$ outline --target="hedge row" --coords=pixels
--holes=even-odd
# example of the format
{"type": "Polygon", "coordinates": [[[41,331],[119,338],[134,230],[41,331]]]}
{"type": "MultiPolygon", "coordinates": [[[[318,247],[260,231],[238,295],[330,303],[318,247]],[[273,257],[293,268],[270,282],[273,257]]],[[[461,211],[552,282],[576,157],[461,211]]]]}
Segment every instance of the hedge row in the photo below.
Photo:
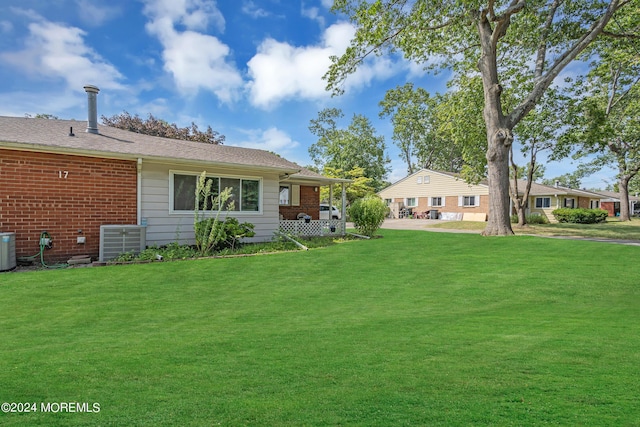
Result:
{"type": "Polygon", "coordinates": [[[588,209],[580,208],[576,209],[568,208],[561,208],[553,211],[552,213],[558,222],[563,223],[571,223],[590,224],[604,222],[608,216],[608,211],[601,209],[588,209]]]}

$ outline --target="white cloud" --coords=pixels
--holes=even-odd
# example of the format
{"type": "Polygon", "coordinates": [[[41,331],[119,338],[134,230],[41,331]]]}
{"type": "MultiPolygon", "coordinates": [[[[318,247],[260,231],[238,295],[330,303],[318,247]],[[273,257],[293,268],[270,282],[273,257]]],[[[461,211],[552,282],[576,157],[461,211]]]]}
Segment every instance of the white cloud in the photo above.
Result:
{"type": "Polygon", "coordinates": [[[257,6],[253,1],[249,0],[250,1],[243,1],[242,10],[243,13],[252,17],[253,18],[263,18],[268,16],[271,14],[267,11],[257,6]]]}
{"type": "Polygon", "coordinates": [[[101,88],[116,89],[123,89],[123,85],[119,82],[123,77],[119,71],[111,64],[107,62],[97,53],[84,43],[85,31],[75,27],[69,27],[39,18],[37,22],[28,25],[29,33],[25,42],[25,49],[18,51],[1,53],[0,58],[10,64],[28,74],[45,78],[64,79],[67,83],[68,87],[78,91],[83,91],[82,86],[88,83],[97,85],[101,88]]]}
{"type": "Polygon", "coordinates": [[[343,23],[330,26],[325,33],[322,43],[318,46],[298,47],[269,38],[263,41],[259,47],[258,52],[248,63],[249,73],[253,80],[248,84],[252,105],[267,109],[272,107],[282,100],[299,97],[307,99],[316,99],[329,96],[325,89],[326,83],[322,78],[330,65],[330,56],[340,54],[345,50],[348,42],[355,32],[350,24],[343,23]]]}
{"type": "Polygon", "coordinates": [[[209,0],[146,0],[144,11],[153,21],[167,19],[173,24],[182,26],[188,30],[206,30],[212,23],[220,32],[224,31],[225,25],[225,21],[223,16],[216,6],[216,2],[209,0]]]}
{"type": "Polygon", "coordinates": [[[275,152],[280,154],[293,149],[299,145],[299,143],[291,139],[291,137],[285,132],[277,128],[273,127],[265,130],[260,129],[256,130],[244,131],[248,139],[231,145],[248,148],[252,148],[265,150],[275,152]]]}
{"type": "Polygon", "coordinates": [[[318,7],[315,7],[305,8],[304,3],[302,5],[301,12],[302,16],[306,17],[319,23],[320,27],[323,28],[325,27],[325,21],[324,17],[320,15],[318,7]]]}
{"type": "Polygon", "coordinates": [[[193,95],[201,89],[212,91],[223,103],[233,101],[242,85],[242,77],[233,63],[227,59],[230,54],[230,49],[216,37],[196,31],[205,30],[211,22],[220,30],[224,30],[224,18],[215,6],[215,2],[199,0],[161,0],[157,1],[148,1],[144,12],[150,17],[150,21],[146,26],[148,32],[157,37],[163,46],[164,69],[172,75],[179,91],[186,94],[193,95]],[[177,29],[182,26],[187,29],[181,31],[177,29]]]}
{"type": "Polygon", "coordinates": [[[252,104],[262,108],[269,108],[283,99],[298,97],[310,99],[321,97],[325,95],[322,76],[329,65],[329,52],[323,48],[297,48],[285,43],[278,42],[272,39],[267,39],[260,46],[256,55],[248,62],[249,72],[253,80],[248,86],[250,90],[252,104]]]}
{"type": "Polygon", "coordinates": [[[88,0],[75,0],[78,8],[78,14],[82,21],[89,26],[99,26],[119,15],[121,11],[116,7],[100,6],[88,0]]]}
{"type": "Polygon", "coordinates": [[[222,102],[229,102],[233,100],[236,91],[242,84],[242,79],[235,67],[224,60],[229,55],[229,48],[214,37],[190,31],[175,33],[164,40],[164,48],[163,57],[165,62],[164,69],[172,73],[180,92],[194,93],[202,88],[212,91],[222,102]]]}
{"type": "MultiPolygon", "coordinates": [[[[330,56],[344,53],[355,33],[355,29],[350,23],[342,22],[328,27],[319,46],[296,47],[284,42],[279,42],[270,38],[263,41],[254,57],[248,62],[249,74],[252,80],[247,86],[250,92],[251,103],[259,108],[271,109],[284,100],[298,98],[315,100],[329,97],[329,93],[325,90],[326,81],[322,79],[331,65],[330,56]]],[[[345,83],[345,90],[357,90],[367,86],[374,80],[385,79],[401,71],[406,70],[408,66],[406,61],[398,62],[388,57],[369,57],[345,83]]]]}

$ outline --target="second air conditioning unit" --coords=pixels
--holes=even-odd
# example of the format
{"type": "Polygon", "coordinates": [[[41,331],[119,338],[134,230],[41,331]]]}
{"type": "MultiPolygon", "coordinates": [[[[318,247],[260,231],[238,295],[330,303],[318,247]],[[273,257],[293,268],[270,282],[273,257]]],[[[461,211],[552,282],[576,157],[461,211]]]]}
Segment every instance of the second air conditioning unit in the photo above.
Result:
{"type": "Polygon", "coordinates": [[[116,258],[118,255],[129,252],[139,253],[146,248],[146,227],[137,225],[102,225],[100,228],[100,238],[99,261],[103,262],[116,258]]]}

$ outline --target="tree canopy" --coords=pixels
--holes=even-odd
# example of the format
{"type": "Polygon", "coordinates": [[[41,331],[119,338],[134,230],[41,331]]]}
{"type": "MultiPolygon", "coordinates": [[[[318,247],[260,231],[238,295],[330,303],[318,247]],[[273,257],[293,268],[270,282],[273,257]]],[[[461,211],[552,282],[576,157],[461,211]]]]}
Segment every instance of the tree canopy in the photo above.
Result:
{"type": "Polygon", "coordinates": [[[438,108],[444,105],[444,97],[440,95],[432,96],[422,88],[415,88],[411,83],[388,90],[384,99],[380,102],[381,110],[380,117],[390,116],[393,126],[393,140],[400,150],[400,156],[407,165],[407,174],[413,174],[418,168],[424,168],[454,172],[460,172],[463,162],[461,145],[450,139],[445,138],[440,131],[442,124],[439,120],[438,108]]]}
{"type": "Polygon", "coordinates": [[[590,70],[585,77],[577,79],[571,88],[571,99],[567,113],[569,126],[564,134],[563,143],[570,148],[577,147],[576,157],[596,154],[593,164],[609,165],[616,169],[621,202],[620,217],[621,221],[630,220],[628,197],[630,181],[640,172],[640,67],[640,11],[636,9],[614,20],[612,26],[618,34],[627,35],[623,37],[603,37],[591,46],[594,57],[590,70]]]}
{"type": "Polygon", "coordinates": [[[132,116],[126,111],[121,114],[110,117],[100,116],[104,125],[110,126],[129,131],[148,135],[174,139],[185,140],[215,144],[223,144],[225,137],[208,126],[206,131],[200,131],[198,127],[193,121],[190,127],[179,127],[173,123],[169,123],[150,114],[147,119],[143,119],[136,115],[132,116]]]}
{"type": "MultiPolygon", "coordinates": [[[[329,168],[333,171],[341,171],[345,174],[358,168],[363,168],[363,176],[371,180],[369,185],[377,191],[383,188],[386,184],[385,180],[388,173],[390,160],[385,153],[384,137],[377,134],[370,121],[364,116],[355,114],[347,128],[340,127],[338,122],[344,115],[340,109],[330,108],[318,112],[318,118],[310,121],[309,130],[318,137],[318,141],[310,146],[309,153],[316,166],[322,171],[329,168]]],[[[349,178],[346,174],[343,178],[349,178]]]]}

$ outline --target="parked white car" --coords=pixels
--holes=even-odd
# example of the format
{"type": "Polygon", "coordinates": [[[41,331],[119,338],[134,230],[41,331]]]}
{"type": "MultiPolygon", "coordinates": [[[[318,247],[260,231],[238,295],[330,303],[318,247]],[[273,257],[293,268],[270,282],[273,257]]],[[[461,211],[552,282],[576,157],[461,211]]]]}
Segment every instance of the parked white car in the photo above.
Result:
{"type": "Polygon", "coordinates": [[[320,204],[320,212],[319,217],[321,220],[336,219],[341,219],[341,212],[335,206],[331,206],[331,210],[329,204],[320,204]],[[330,211],[331,213],[331,218],[330,215],[330,211]]]}

